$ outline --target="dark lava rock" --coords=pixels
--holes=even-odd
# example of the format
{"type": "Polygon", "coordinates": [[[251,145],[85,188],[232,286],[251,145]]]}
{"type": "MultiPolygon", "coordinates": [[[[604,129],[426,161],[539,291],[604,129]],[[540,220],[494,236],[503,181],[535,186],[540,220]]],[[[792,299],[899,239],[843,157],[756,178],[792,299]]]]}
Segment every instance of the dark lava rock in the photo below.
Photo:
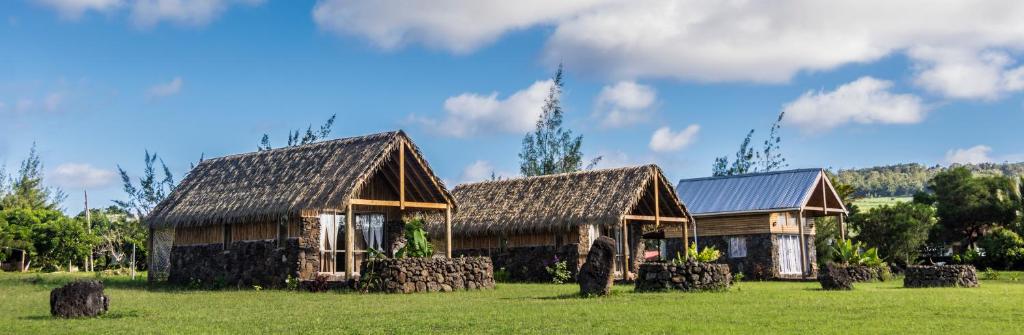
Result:
{"type": "Polygon", "coordinates": [[[853,288],[854,278],[851,277],[850,272],[847,268],[841,265],[833,263],[828,263],[818,276],[818,280],[824,290],[852,290],[853,288]]]}
{"type": "Polygon", "coordinates": [[[79,280],[68,284],[62,287],[53,289],[50,296],[51,315],[64,318],[91,317],[100,315],[108,311],[110,298],[103,294],[103,283],[97,280],[79,280]]]}
{"type": "Polygon", "coordinates": [[[581,294],[586,296],[593,295],[606,295],[610,292],[613,282],[614,271],[615,241],[607,236],[602,236],[595,240],[589,251],[585,262],[581,268],[577,277],[581,294]]]}

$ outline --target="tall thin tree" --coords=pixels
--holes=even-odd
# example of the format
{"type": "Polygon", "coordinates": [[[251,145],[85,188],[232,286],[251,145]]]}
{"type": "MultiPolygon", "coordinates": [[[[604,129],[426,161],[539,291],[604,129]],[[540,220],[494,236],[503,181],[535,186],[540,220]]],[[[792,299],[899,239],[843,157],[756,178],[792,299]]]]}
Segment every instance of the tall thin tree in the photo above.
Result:
{"type": "MultiPolygon", "coordinates": [[[[574,136],[572,130],[563,128],[563,112],[560,99],[564,86],[563,67],[560,63],[552,79],[552,83],[538,119],[534,131],[525,135],[522,141],[522,148],[519,154],[521,175],[532,176],[553,174],[578,171],[583,168],[582,135],[574,136]]],[[[588,164],[587,169],[593,168],[600,161],[601,157],[597,157],[588,164]]]]}

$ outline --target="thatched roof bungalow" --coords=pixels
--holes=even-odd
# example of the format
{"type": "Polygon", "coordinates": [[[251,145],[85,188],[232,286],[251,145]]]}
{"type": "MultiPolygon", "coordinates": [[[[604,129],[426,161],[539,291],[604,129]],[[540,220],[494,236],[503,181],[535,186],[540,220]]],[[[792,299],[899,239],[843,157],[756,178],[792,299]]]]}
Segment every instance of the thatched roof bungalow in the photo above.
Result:
{"type": "Polygon", "coordinates": [[[770,279],[799,279],[816,276],[815,221],[825,217],[836,217],[841,226],[847,210],[823,169],[812,168],[681,180],[677,187],[680,198],[688,204],[696,221],[696,236],[699,246],[713,245],[724,252],[725,261],[731,265],[733,273],[742,272],[751,278],[770,279]]]}
{"type": "MultiPolygon", "coordinates": [[[[537,280],[547,277],[543,267],[557,259],[566,261],[573,272],[582,265],[593,240],[602,235],[615,238],[618,243],[617,268],[620,276],[627,276],[643,258],[642,234],[653,232],[685,241],[686,235],[684,225],[691,220],[685,207],[678,199],[672,186],[656,165],[641,166],[491,181],[459,185],[452,192],[460,206],[452,220],[453,247],[456,254],[483,255],[491,256],[496,268],[505,268],[514,279],[537,280]]],[[[440,233],[444,225],[436,224],[431,226],[434,233],[440,233]]]]}
{"type": "Polygon", "coordinates": [[[171,194],[153,210],[146,220],[154,232],[153,250],[155,270],[161,270],[160,265],[166,265],[171,280],[184,281],[226,277],[229,282],[283,282],[284,277],[310,279],[320,273],[336,274],[344,272],[346,279],[356,275],[358,264],[369,248],[394,253],[392,243],[402,232],[402,219],[408,210],[423,210],[450,213],[455,204],[442,182],[432,171],[418,148],[404,132],[398,131],[333,140],[298,146],[228,156],[206,160],[194,168],[171,194]]]}

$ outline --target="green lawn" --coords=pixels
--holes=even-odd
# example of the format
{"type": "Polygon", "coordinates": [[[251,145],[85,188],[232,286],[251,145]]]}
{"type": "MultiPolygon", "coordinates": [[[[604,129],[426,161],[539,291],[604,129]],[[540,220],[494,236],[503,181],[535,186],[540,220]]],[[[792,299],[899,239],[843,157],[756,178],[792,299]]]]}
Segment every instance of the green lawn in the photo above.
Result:
{"type": "Polygon", "coordinates": [[[42,274],[42,282],[32,283],[35,274],[0,274],[0,334],[67,333],[71,334],[174,333],[294,333],[539,333],[543,334],[664,333],[859,333],[930,333],[957,334],[1024,333],[1024,281],[1013,281],[1011,277],[1024,277],[1019,273],[1003,273],[999,280],[983,282],[979,289],[903,289],[900,281],[859,284],[854,292],[821,292],[817,283],[772,282],[743,282],[727,292],[707,293],[632,293],[632,286],[616,286],[613,296],[585,299],[574,297],[575,285],[501,284],[493,291],[397,295],[341,293],[303,293],[268,290],[185,291],[179,290],[146,290],[143,282],[120,277],[104,277],[112,301],[110,314],[98,319],[63,320],[51,318],[48,313],[48,291],[74,277],[66,274],[42,274]]]}
{"type": "Polygon", "coordinates": [[[866,198],[855,200],[854,204],[858,206],[859,209],[863,211],[867,211],[873,208],[882,206],[883,205],[892,205],[899,202],[909,202],[914,199],[911,197],[877,197],[873,198],[866,198]]]}

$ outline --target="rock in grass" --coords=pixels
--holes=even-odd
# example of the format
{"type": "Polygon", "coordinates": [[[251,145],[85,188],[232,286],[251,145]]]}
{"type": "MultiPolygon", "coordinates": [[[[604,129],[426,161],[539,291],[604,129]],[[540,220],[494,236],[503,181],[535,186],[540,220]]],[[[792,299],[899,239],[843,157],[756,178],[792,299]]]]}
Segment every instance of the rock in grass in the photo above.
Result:
{"type": "Polygon", "coordinates": [[[596,295],[600,296],[609,294],[613,283],[614,269],[615,245],[615,241],[609,237],[603,236],[594,241],[589,251],[585,262],[581,268],[577,277],[580,288],[580,293],[585,296],[589,296],[596,295]]]}
{"type": "Polygon", "coordinates": [[[826,264],[824,271],[819,272],[818,280],[824,290],[852,290],[854,281],[846,267],[833,263],[826,264]]]}
{"type": "Polygon", "coordinates": [[[67,284],[62,287],[56,288],[51,291],[50,299],[51,315],[64,318],[94,317],[105,313],[109,307],[109,297],[104,295],[102,282],[95,280],[80,280],[67,284]]]}

